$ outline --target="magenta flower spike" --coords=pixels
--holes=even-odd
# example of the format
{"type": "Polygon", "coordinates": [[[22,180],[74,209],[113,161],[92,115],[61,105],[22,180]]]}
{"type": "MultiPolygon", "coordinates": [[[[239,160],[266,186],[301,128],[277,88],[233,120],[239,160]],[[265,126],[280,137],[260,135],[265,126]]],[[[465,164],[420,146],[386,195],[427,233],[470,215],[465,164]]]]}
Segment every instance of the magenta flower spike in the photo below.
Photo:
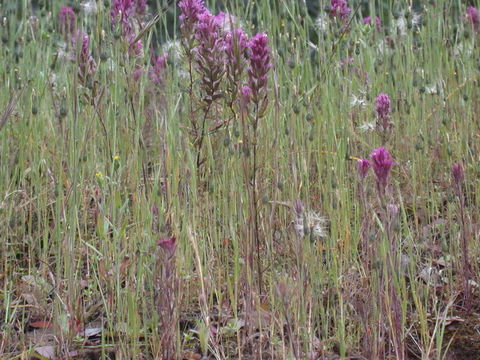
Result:
{"type": "Polygon", "coordinates": [[[370,156],[371,164],[377,179],[377,186],[381,194],[384,194],[387,184],[387,182],[392,165],[393,166],[394,162],[389,153],[384,147],[379,147],[372,152],[370,156]]]}
{"type": "Polygon", "coordinates": [[[249,40],[249,54],[248,85],[252,94],[252,102],[258,106],[262,111],[265,106],[266,108],[268,77],[268,73],[271,67],[270,56],[270,50],[268,46],[268,36],[264,33],[258,33],[249,40]]]}
{"type": "Polygon", "coordinates": [[[390,98],[388,94],[387,94],[382,93],[377,96],[376,101],[376,112],[378,117],[383,120],[387,120],[389,117],[391,110],[391,103],[390,98]]]}
{"type": "Polygon", "coordinates": [[[364,179],[366,177],[371,166],[370,161],[366,159],[361,159],[357,161],[357,170],[359,175],[361,179],[364,179]]]}
{"type": "Polygon", "coordinates": [[[79,74],[81,79],[85,80],[87,76],[95,72],[96,70],[96,65],[94,60],[90,52],[89,45],[90,41],[88,35],[82,31],[78,30],[75,37],[72,38],[72,42],[76,52],[77,51],[80,50],[77,56],[79,65],[79,74]]]}
{"type": "Polygon", "coordinates": [[[122,35],[124,36],[131,37],[133,32],[131,22],[131,18],[135,15],[139,16],[145,13],[146,7],[146,0],[113,0],[111,6],[110,14],[112,27],[117,26],[120,22],[122,30],[122,35]]]}
{"type": "Polygon", "coordinates": [[[226,63],[224,48],[224,38],[219,33],[219,25],[214,16],[207,12],[198,15],[198,21],[195,27],[195,37],[198,44],[192,51],[196,65],[196,70],[202,74],[202,87],[205,93],[204,99],[208,104],[221,97],[220,85],[221,79],[225,73],[226,63]]]}
{"type": "Polygon", "coordinates": [[[152,64],[149,70],[148,76],[151,82],[152,81],[155,85],[159,86],[162,86],[164,77],[164,72],[166,68],[168,54],[164,53],[163,55],[157,56],[152,55],[152,64]]]}
{"type": "Polygon", "coordinates": [[[235,30],[227,33],[225,37],[225,54],[226,52],[228,62],[233,64],[237,62],[239,57],[245,53],[248,47],[248,37],[242,29],[235,29],[235,30]]]}
{"type": "Polygon", "coordinates": [[[480,21],[480,12],[476,7],[472,6],[468,6],[467,9],[466,16],[475,31],[477,31],[479,29],[480,21]]]}
{"type": "Polygon", "coordinates": [[[208,8],[207,10],[205,6],[203,0],[182,0],[177,3],[181,13],[179,17],[180,21],[180,26],[183,34],[188,37],[194,32],[195,26],[198,21],[201,14],[208,13],[208,8]]]}
{"type": "Polygon", "coordinates": [[[331,6],[330,13],[329,13],[331,17],[336,17],[341,19],[344,20],[348,17],[351,11],[351,10],[348,6],[347,0],[331,0],[331,6]]]}
{"type": "Polygon", "coordinates": [[[74,33],[75,29],[75,14],[72,8],[68,6],[63,5],[60,9],[58,16],[59,28],[59,30],[61,33],[66,35],[74,33]]]}
{"type": "Polygon", "coordinates": [[[236,29],[225,34],[224,49],[226,57],[227,73],[227,78],[231,83],[234,90],[238,89],[241,79],[247,64],[245,57],[248,49],[248,37],[242,29],[236,29]]]}
{"type": "Polygon", "coordinates": [[[456,186],[460,186],[464,179],[464,170],[461,163],[455,163],[452,167],[451,172],[453,181],[456,186]]]}
{"type": "Polygon", "coordinates": [[[135,12],[135,0],[113,0],[111,6],[110,14],[111,16],[111,22],[114,27],[119,20],[123,24],[128,24],[129,19],[131,15],[135,12]]]}
{"type": "MultiPolygon", "coordinates": [[[[375,26],[377,30],[380,30],[381,28],[381,21],[379,17],[377,16],[375,16],[375,26]]],[[[371,22],[371,18],[370,16],[363,18],[363,23],[367,25],[372,25],[371,22]]]]}

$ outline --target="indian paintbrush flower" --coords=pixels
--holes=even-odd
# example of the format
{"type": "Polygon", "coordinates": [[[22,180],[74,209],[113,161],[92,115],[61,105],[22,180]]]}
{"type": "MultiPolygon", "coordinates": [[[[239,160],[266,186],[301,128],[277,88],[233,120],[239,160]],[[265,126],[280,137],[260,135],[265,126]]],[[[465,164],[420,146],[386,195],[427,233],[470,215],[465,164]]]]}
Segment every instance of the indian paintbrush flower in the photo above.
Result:
{"type": "Polygon", "coordinates": [[[366,159],[361,159],[357,161],[357,170],[359,175],[361,179],[364,179],[366,177],[371,166],[370,161],[366,159]]]}
{"type": "MultiPolygon", "coordinates": [[[[379,17],[377,16],[375,16],[375,26],[377,30],[380,30],[381,28],[381,22],[379,17]]],[[[363,23],[367,25],[372,25],[371,22],[371,18],[370,16],[363,18],[363,23]]]]}
{"type": "MultiPolygon", "coordinates": [[[[229,85],[227,89],[231,96],[231,103],[238,98],[238,90],[247,64],[246,55],[248,48],[248,37],[242,29],[236,29],[229,32],[225,35],[224,49],[226,57],[226,75],[229,85]]],[[[248,103],[249,101],[244,102],[248,103]]]]}
{"type": "Polygon", "coordinates": [[[86,82],[88,76],[92,74],[96,71],[96,65],[94,60],[90,52],[89,46],[90,40],[87,34],[79,30],[78,30],[75,37],[72,38],[72,42],[76,52],[76,59],[78,62],[78,67],[80,80],[84,83],[86,82]]]}
{"type": "Polygon", "coordinates": [[[377,187],[381,195],[384,195],[390,171],[392,166],[393,166],[394,162],[389,153],[384,147],[379,147],[372,152],[370,156],[371,162],[372,167],[376,176],[377,182],[377,187]]]}
{"type": "Polygon", "coordinates": [[[349,15],[351,11],[346,0],[331,0],[331,6],[329,15],[332,17],[338,17],[343,20],[345,20],[349,15]]]}
{"type": "Polygon", "coordinates": [[[196,30],[195,37],[198,43],[193,50],[194,59],[197,71],[202,75],[202,87],[205,93],[204,101],[210,103],[221,97],[220,86],[220,82],[226,69],[226,62],[224,48],[224,39],[219,33],[219,26],[214,16],[207,12],[198,15],[198,21],[195,28],[196,30]]]}
{"type": "Polygon", "coordinates": [[[235,69],[243,67],[244,59],[245,54],[248,47],[248,37],[242,29],[235,29],[235,30],[228,32],[225,37],[225,51],[228,62],[228,65],[235,69]]]}
{"type": "Polygon", "coordinates": [[[376,105],[375,107],[378,118],[382,119],[383,120],[388,120],[390,115],[391,109],[391,105],[390,98],[388,94],[387,94],[382,93],[377,96],[376,101],[376,105]]]}
{"type": "Polygon", "coordinates": [[[250,39],[248,46],[249,50],[248,54],[249,58],[248,81],[248,85],[251,91],[251,100],[256,106],[258,115],[262,116],[268,103],[268,87],[267,89],[268,81],[268,73],[271,67],[270,56],[270,50],[268,46],[268,36],[263,33],[258,33],[250,39]]]}
{"type": "Polygon", "coordinates": [[[467,8],[466,15],[467,18],[474,30],[476,31],[479,29],[480,21],[480,12],[476,7],[472,6],[468,6],[467,8]]]}
{"type": "Polygon", "coordinates": [[[451,171],[452,177],[453,182],[456,188],[460,188],[461,185],[464,179],[464,171],[462,166],[461,163],[455,163],[452,167],[451,171]]]}
{"type": "Polygon", "coordinates": [[[75,29],[75,14],[72,8],[68,6],[63,5],[61,7],[58,15],[59,31],[61,33],[68,37],[68,35],[74,33],[75,29]]]}
{"type": "Polygon", "coordinates": [[[178,2],[181,13],[179,17],[180,22],[180,26],[182,33],[185,38],[190,39],[193,35],[194,31],[200,15],[209,12],[206,8],[204,4],[203,0],[182,0],[178,2]]]}
{"type": "Polygon", "coordinates": [[[132,18],[135,15],[140,15],[144,13],[146,8],[146,0],[113,0],[111,6],[110,14],[112,27],[114,28],[118,26],[120,27],[121,34],[128,42],[130,53],[135,56],[141,56],[143,53],[143,43],[139,40],[135,41],[136,36],[133,29],[132,18]]]}
{"type": "Polygon", "coordinates": [[[111,6],[110,12],[112,25],[115,25],[119,21],[127,25],[130,20],[130,17],[135,14],[140,15],[144,13],[146,8],[146,0],[113,0],[111,6]]]}

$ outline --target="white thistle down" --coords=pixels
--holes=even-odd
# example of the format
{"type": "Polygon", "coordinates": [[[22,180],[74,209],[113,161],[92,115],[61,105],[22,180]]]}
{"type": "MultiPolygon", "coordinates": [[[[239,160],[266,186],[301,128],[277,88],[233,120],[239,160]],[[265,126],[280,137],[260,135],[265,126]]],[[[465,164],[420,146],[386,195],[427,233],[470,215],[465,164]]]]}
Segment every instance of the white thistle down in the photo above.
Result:
{"type": "Polygon", "coordinates": [[[316,212],[309,210],[305,210],[303,205],[301,201],[297,200],[294,207],[295,218],[294,223],[294,229],[296,233],[299,238],[303,238],[306,236],[311,236],[312,240],[316,240],[327,236],[325,225],[327,220],[323,217],[319,216],[316,212]]]}

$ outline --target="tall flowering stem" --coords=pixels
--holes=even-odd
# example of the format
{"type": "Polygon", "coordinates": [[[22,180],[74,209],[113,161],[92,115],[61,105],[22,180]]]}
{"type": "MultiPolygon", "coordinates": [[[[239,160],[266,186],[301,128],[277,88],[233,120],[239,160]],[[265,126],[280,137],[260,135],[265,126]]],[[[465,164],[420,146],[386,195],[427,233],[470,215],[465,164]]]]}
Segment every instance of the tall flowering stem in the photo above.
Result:
{"type": "MultiPolygon", "coordinates": [[[[194,107],[195,95],[193,90],[194,82],[194,71],[193,66],[195,58],[194,52],[195,46],[197,42],[195,34],[197,25],[198,25],[200,16],[205,13],[209,14],[208,10],[205,6],[203,0],[181,0],[177,3],[180,10],[179,16],[181,35],[182,35],[181,42],[185,57],[188,63],[189,84],[190,112],[191,133],[194,139],[194,143],[198,147],[199,127],[197,119],[194,113],[194,107]]],[[[197,162],[199,162],[198,154],[197,156],[197,162]]]]}
{"type": "MultiPolygon", "coordinates": [[[[398,222],[398,217],[399,209],[395,202],[391,202],[392,196],[387,196],[387,187],[390,174],[394,161],[388,151],[384,147],[380,147],[372,151],[370,156],[370,160],[376,179],[377,191],[381,206],[380,219],[385,236],[379,239],[380,242],[386,241],[385,246],[378,246],[372,251],[372,256],[379,257],[374,252],[380,250],[381,259],[383,260],[384,271],[378,272],[379,280],[377,299],[380,310],[379,312],[380,320],[375,322],[379,323],[378,333],[382,334],[385,330],[384,326],[388,324],[386,327],[396,358],[402,360],[406,359],[405,348],[405,342],[403,318],[401,302],[402,292],[401,287],[396,286],[398,274],[400,252],[398,244],[398,236],[394,230],[398,222]]],[[[379,105],[377,112],[381,116],[388,116],[389,112],[389,107],[384,104],[379,105]]],[[[363,166],[359,162],[359,172],[361,177],[364,170],[363,166]]],[[[378,350],[382,348],[383,344],[379,344],[378,350]]]]}
{"type": "Polygon", "coordinates": [[[261,247],[259,224],[258,195],[258,187],[257,183],[258,173],[257,157],[259,120],[264,116],[268,103],[268,74],[271,67],[270,52],[267,35],[263,33],[259,33],[252,37],[248,44],[248,58],[249,62],[248,71],[248,85],[243,86],[241,90],[241,116],[243,127],[243,144],[245,151],[245,180],[246,184],[249,188],[251,219],[251,236],[257,252],[257,268],[259,288],[259,293],[262,293],[263,285],[261,259],[260,251],[261,247]],[[250,148],[252,151],[252,162],[248,164],[250,156],[250,148]],[[248,114],[250,109],[253,109],[252,114],[248,114]]]}

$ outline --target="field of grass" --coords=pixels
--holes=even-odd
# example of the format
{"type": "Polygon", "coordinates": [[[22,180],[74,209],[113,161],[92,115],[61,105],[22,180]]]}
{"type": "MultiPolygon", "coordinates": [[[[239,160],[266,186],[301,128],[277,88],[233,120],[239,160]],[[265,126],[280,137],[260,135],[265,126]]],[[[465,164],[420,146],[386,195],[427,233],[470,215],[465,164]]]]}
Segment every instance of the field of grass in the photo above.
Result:
{"type": "Polygon", "coordinates": [[[477,1],[244,0],[202,1],[140,0],[55,1],[51,0],[3,0],[0,7],[0,359],[302,359],[433,360],[480,359],[480,281],[479,277],[480,235],[480,29],[477,1]]]}

